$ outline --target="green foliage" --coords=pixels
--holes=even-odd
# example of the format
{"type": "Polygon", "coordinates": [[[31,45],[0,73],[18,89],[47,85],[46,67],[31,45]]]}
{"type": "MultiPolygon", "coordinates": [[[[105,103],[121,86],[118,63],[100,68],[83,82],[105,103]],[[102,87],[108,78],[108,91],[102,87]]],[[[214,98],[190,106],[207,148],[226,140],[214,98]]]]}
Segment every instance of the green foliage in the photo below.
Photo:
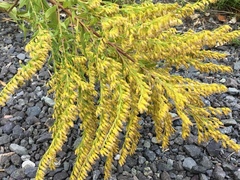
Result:
{"type": "MultiPolygon", "coordinates": [[[[163,148],[167,148],[169,138],[174,132],[170,111],[175,111],[182,120],[182,138],[188,137],[194,120],[198,129],[198,143],[212,138],[217,141],[221,141],[224,147],[228,146],[237,151],[240,146],[218,130],[223,124],[217,117],[223,114],[228,114],[230,110],[226,108],[220,108],[206,107],[200,98],[216,93],[224,92],[228,89],[224,85],[200,83],[194,80],[170,73],[172,67],[188,69],[191,65],[202,72],[231,72],[231,68],[227,66],[206,62],[210,59],[221,59],[227,55],[202,49],[205,44],[211,47],[223,44],[240,36],[240,31],[231,31],[230,27],[226,25],[212,31],[195,32],[190,30],[180,35],[174,27],[182,24],[181,19],[194,13],[194,10],[203,10],[207,5],[216,0],[203,0],[192,4],[188,3],[183,7],[178,4],[154,4],[147,2],[141,4],[121,5],[107,1],[93,0],[34,0],[30,1],[20,0],[11,7],[12,18],[23,26],[27,22],[34,33],[32,40],[26,45],[26,51],[30,53],[31,60],[24,66],[19,69],[17,73],[8,83],[0,93],[0,105],[3,106],[15,89],[21,85],[40,69],[47,60],[52,61],[54,73],[48,83],[49,93],[53,93],[55,102],[53,117],[55,121],[50,130],[52,134],[52,143],[40,161],[37,173],[36,180],[42,180],[48,167],[54,170],[57,154],[67,140],[68,134],[76,119],[81,118],[81,143],[75,148],[76,159],[70,179],[75,180],[85,179],[95,161],[102,156],[106,156],[105,173],[105,180],[110,177],[113,158],[116,154],[120,155],[119,164],[123,165],[127,156],[133,154],[136,149],[140,137],[138,113],[146,113],[150,115],[155,125],[157,140],[162,143],[163,148]],[[123,133],[125,138],[123,144],[119,142],[119,133],[123,133]],[[164,63],[159,63],[160,59],[164,63]]],[[[9,11],[9,6],[4,10],[9,11]]]]}
{"type": "Polygon", "coordinates": [[[240,13],[240,0],[218,0],[218,1],[215,5],[216,8],[217,6],[217,9],[222,10],[231,9],[235,11],[239,11],[237,12],[240,13]]]}

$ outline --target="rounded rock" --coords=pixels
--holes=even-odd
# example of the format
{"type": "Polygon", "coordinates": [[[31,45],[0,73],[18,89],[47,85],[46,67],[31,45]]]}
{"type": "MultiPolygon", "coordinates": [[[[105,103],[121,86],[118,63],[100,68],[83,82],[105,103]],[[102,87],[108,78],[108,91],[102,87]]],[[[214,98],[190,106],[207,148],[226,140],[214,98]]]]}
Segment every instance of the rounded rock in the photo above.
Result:
{"type": "Polygon", "coordinates": [[[20,146],[17,144],[13,144],[15,143],[9,145],[11,146],[9,147],[11,151],[13,151],[18,154],[21,155],[27,155],[28,153],[27,154],[27,149],[25,147],[21,146],[20,146]]]}

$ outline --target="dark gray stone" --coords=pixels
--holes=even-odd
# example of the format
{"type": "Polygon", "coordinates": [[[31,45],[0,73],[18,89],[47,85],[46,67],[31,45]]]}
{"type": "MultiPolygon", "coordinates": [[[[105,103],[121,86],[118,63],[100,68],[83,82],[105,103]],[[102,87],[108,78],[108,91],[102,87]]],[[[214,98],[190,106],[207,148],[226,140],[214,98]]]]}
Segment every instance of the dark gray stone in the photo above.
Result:
{"type": "Polygon", "coordinates": [[[18,59],[23,60],[26,58],[26,55],[22,53],[19,53],[17,56],[18,59]]]}
{"type": "Polygon", "coordinates": [[[232,165],[228,163],[224,162],[222,165],[223,169],[226,171],[234,171],[236,168],[232,165]]]}
{"type": "Polygon", "coordinates": [[[190,158],[192,157],[188,157],[184,159],[183,164],[183,168],[189,171],[191,171],[192,168],[197,165],[197,164],[194,159],[190,158]]]}
{"type": "Polygon", "coordinates": [[[19,155],[17,154],[13,154],[11,157],[11,162],[16,166],[20,166],[22,160],[21,159],[19,155]]]}
{"type": "Polygon", "coordinates": [[[26,110],[28,111],[26,112],[28,116],[38,116],[41,111],[41,108],[37,106],[32,106],[34,107],[30,107],[26,110]]]}
{"type": "Polygon", "coordinates": [[[234,70],[240,70],[240,61],[236,61],[238,62],[234,63],[234,68],[233,66],[234,70]]]}
{"type": "Polygon", "coordinates": [[[25,174],[23,169],[17,169],[14,171],[13,172],[10,176],[15,179],[17,180],[21,180],[25,178],[25,174]]]}
{"type": "Polygon", "coordinates": [[[158,171],[169,171],[173,169],[173,166],[170,164],[163,162],[159,162],[158,164],[157,162],[157,167],[158,171]]]}
{"type": "Polygon", "coordinates": [[[204,174],[200,174],[199,176],[199,180],[208,180],[209,178],[204,174]]]}
{"type": "Polygon", "coordinates": [[[46,133],[39,135],[41,136],[37,139],[37,143],[42,143],[52,139],[51,136],[51,134],[47,132],[46,133]]]}
{"type": "Polygon", "coordinates": [[[0,170],[0,179],[2,180],[6,177],[9,175],[5,172],[1,172],[0,170]]]}
{"type": "Polygon", "coordinates": [[[225,125],[227,126],[232,125],[237,125],[237,123],[235,119],[224,119],[222,120],[221,120],[224,124],[225,125]]]}
{"type": "Polygon", "coordinates": [[[9,143],[11,139],[9,135],[5,134],[3,134],[0,138],[0,145],[3,145],[9,143]]]}
{"type": "Polygon", "coordinates": [[[139,156],[138,161],[139,164],[144,164],[146,162],[146,158],[142,156],[139,156]]]}
{"type": "Polygon", "coordinates": [[[232,126],[227,126],[229,127],[224,127],[220,129],[220,132],[224,134],[230,134],[232,132],[233,128],[232,126]]]}
{"type": "Polygon", "coordinates": [[[24,168],[24,173],[27,177],[32,178],[34,178],[36,174],[37,168],[38,167],[34,167],[28,166],[24,168]]]}
{"type": "Polygon", "coordinates": [[[229,87],[228,90],[229,93],[233,95],[236,95],[240,93],[240,91],[238,89],[229,87]]]}
{"type": "Polygon", "coordinates": [[[236,180],[240,180],[240,171],[236,171],[232,174],[234,174],[234,179],[236,180]]]}
{"type": "Polygon", "coordinates": [[[63,171],[62,172],[56,173],[53,178],[53,180],[65,180],[69,175],[68,176],[67,172],[63,171]]]}
{"type": "Polygon", "coordinates": [[[196,165],[198,166],[193,166],[191,170],[192,173],[196,173],[197,174],[201,173],[205,173],[207,169],[207,168],[202,166],[196,165]]]}
{"type": "Polygon", "coordinates": [[[220,152],[221,146],[221,144],[214,141],[212,141],[207,145],[206,149],[207,147],[207,152],[212,156],[218,156],[220,152]]]}
{"type": "Polygon", "coordinates": [[[137,165],[137,158],[134,158],[134,156],[128,156],[126,160],[126,164],[130,167],[132,168],[132,167],[137,165]]]}
{"type": "Polygon", "coordinates": [[[194,158],[198,158],[200,156],[201,150],[200,148],[194,145],[184,145],[183,148],[187,154],[194,158]]]}
{"type": "MultiPolygon", "coordinates": [[[[13,121],[17,121],[17,122],[22,120],[23,118],[20,116],[16,116],[11,118],[8,120],[13,121]]],[[[16,106],[16,105],[15,104],[15,106],[16,106]]]]}
{"type": "Polygon", "coordinates": [[[17,169],[16,166],[12,165],[9,166],[9,167],[5,169],[5,173],[6,172],[10,175],[17,169]]]}
{"type": "Polygon", "coordinates": [[[39,122],[38,118],[37,118],[34,116],[30,116],[28,117],[27,117],[25,121],[26,121],[28,125],[31,125],[36,123],[39,122]]]}
{"type": "Polygon", "coordinates": [[[163,173],[161,173],[160,179],[163,180],[171,180],[171,178],[169,174],[167,173],[169,172],[163,171],[163,173]]]}
{"type": "Polygon", "coordinates": [[[214,179],[219,180],[224,180],[226,176],[226,174],[222,168],[221,166],[217,165],[216,165],[213,171],[213,174],[212,175],[214,179]]]}
{"type": "Polygon", "coordinates": [[[20,146],[17,144],[10,144],[10,147],[9,147],[11,151],[12,151],[20,155],[27,155],[28,153],[26,148],[22,146],[20,146]]]}
{"type": "Polygon", "coordinates": [[[207,156],[203,156],[200,162],[201,165],[207,169],[211,169],[213,167],[212,160],[211,162],[207,156]]]}
{"type": "Polygon", "coordinates": [[[18,125],[17,125],[13,128],[12,133],[13,137],[16,138],[22,137],[24,134],[23,128],[18,125]]]}
{"type": "Polygon", "coordinates": [[[15,124],[12,122],[7,122],[2,128],[2,129],[4,133],[10,135],[8,134],[12,133],[12,129],[14,128],[15,124]]]}
{"type": "Polygon", "coordinates": [[[238,87],[238,83],[235,79],[231,78],[228,78],[226,82],[225,83],[226,86],[228,87],[232,87],[237,88],[238,87]]]}
{"type": "Polygon", "coordinates": [[[144,153],[145,156],[147,160],[152,162],[153,161],[155,160],[156,156],[156,155],[153,151],[149,150],[146,150],[144,153]]]}

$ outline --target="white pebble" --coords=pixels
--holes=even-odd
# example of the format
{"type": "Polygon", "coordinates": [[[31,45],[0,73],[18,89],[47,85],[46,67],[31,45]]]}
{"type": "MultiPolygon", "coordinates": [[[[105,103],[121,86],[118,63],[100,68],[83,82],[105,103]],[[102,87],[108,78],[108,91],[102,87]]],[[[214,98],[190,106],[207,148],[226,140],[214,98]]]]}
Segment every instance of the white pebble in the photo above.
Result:
{"type": "Polygon", "coordinates": [[[29,160],[27,160],[22,163],[22,168],[31,167],[35,167],[35,163],[29,160]]]}

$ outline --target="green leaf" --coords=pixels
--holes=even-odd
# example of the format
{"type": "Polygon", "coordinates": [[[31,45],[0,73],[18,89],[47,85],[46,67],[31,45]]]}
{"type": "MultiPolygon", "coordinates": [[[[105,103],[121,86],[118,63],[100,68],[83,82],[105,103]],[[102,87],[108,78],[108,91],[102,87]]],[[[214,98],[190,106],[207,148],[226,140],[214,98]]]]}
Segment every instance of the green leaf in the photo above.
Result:
{"type": "Polygon", "coordinates": [[[7,11],[12,5],[12,4],[5,2],[0,2],[0,11],[7,11]]]}
{"type": "Polygon", "coordinates": [[[56,15],[56,11],[57,7],[56,6],[52,6],[52,7],[48,9],[45,13],[45,18],[48,19],[55,13],[56,15]]]}
{"type": "Polygon", "coordinates": [[[9,16],[15,21],[19,20],[17,16],[17,10],[15,6],[9,13],[9,16]]]}
{"type": "Polygon", "coordinates": [[[28,0],[20,0],[18,7],[19,9],[23,7],[23,6],[27,6],[28,2],[29,4],[28,0]]]}
{"type": "Polygon", "coordinates": [[[49,22],[49,27],[54,28],[52,29],[56,29],[58,25],[58,17],[57,10],[57,6],[54,6],[50,8],[45,12],[45,17],[47,22],[49,22]]]}

